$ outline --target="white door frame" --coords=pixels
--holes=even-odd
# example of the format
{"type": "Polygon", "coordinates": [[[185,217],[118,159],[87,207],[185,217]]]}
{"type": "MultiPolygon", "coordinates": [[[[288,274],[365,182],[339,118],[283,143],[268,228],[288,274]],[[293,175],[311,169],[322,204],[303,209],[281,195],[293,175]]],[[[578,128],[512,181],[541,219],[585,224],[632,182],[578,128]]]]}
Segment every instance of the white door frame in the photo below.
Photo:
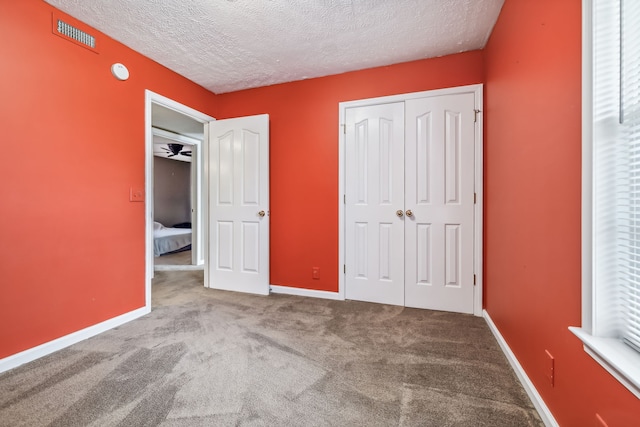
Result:
{"type": "MultiPolygon", "coordinates": [[[[173,110],[203,124],[203,129],[207,123],[216,119],[178,102],[149,90],[145,90],[145,220],[145,257],[146,261],[145,276],[145,307],[151,310],[151,281],[154,276],[153,231],[154,182],[153,173],[153,139],[152,116],[152,104],[156,104],[173,110]]],[[[201,222],[207,217],[206,189],[204,174],[204,156],[201,144],[198,148],[198,166],[203,172],[200,178],[200,201],[201,209],[200,214],[201,222]]],[[[206,240],[205,228],[201,223],[198,233],[206,240]]],[[[206,245],[204,241],[201,248],[205,249],[206,245]]],[[[207,255],[202,253],[201,258],[207,255]]]]}
{"type": "MultiPolygon", "coordinates": [[[[345,206],[344,202],[345,192],[345,110],[349,108],[405,101],[411,99],[466,93],[473,93],[475,97],[475,110],[481,113],[483,108],[483,84],[476,84],[464,86],[403,94],[344,102],[339,103],[339,197],[338,201],[339,209],[339,299],[345,299],[345,206]]],[[[479,113],[477,124],[475,128],[475,183],[476,203],[474,207],[474,220],[475,224],[474,237],[474,272],[476,276],[476,284],[474,294],[474,315],[482,317],[483,273],[482,267],[483,263],[483,169],[483,124],[482,115],[479,113]]]]}

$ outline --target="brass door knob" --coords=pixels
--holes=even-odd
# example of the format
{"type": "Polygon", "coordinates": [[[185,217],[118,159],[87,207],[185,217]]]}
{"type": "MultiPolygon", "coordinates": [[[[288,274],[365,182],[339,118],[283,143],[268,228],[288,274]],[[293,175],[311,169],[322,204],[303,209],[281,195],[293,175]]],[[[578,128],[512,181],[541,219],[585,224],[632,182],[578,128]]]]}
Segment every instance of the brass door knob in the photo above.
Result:
{"type": "Polygon", "coordinates": [[[396,214],[398,217],[402,217],[403,216],[403,212],[402,210],[398,210],[397,209],[396,214]]]}
{"type": "Polygon", "coordinates": [[[411,217],[413,216],[413,214],[411,210],[407,210],[406,212],[406,216],[411,217]]]}
{"type": "Polygon", "coordinates": [[[264,217],[265,216],[265,212],[266,211],[262,210],[258,212],[258,214],[260,217],[264,217]]]}

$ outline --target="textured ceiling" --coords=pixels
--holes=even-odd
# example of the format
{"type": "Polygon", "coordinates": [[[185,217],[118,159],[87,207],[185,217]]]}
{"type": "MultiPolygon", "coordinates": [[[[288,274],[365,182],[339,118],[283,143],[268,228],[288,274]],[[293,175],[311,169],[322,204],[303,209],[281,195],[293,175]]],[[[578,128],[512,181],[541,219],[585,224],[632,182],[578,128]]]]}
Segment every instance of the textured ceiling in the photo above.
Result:
{"type": "Polygon", "coordinates": [[[483,48],[505,0],[105,0],[97,1],[75,0],[44,0],[54,6],[165,66],[216,93],[221,93],[421,59],[483,48]]]}

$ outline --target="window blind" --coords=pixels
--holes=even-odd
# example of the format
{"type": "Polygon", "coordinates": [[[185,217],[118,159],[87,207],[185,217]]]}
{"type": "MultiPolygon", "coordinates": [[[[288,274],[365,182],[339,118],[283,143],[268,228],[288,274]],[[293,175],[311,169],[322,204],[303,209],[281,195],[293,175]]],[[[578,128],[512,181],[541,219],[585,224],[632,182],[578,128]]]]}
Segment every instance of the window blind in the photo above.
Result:
{"type": "Polygon", "coordinates": [[[620,7],[621,20],[621,67],[620,119],[622,128],[621,135],[621,144],[626,145],[629,153],[628,188],[628,200],[624,208],[628,209],[628,228],[623,228],[623,232],[627,235],[627,245],[622,251],[627,257],[626,268],[623,272],[622,292],[623,298],[622,305],[623,325],[622,336],[625,342],[640,352],[640,3],[636,0],[623,0],[620,7]]]}

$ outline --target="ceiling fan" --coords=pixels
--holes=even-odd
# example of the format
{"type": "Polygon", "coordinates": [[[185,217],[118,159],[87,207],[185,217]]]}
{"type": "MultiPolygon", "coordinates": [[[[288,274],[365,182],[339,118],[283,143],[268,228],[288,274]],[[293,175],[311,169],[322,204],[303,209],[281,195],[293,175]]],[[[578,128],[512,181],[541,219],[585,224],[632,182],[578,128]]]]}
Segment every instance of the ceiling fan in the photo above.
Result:
{"type": "Polygon", "coordinates": [[[182,144],[170,143],[166,145],[168,146],[168,148],[164,147],[160,147],[164,150],[169,153],[171,153],[166,157],[172,157],[178,155],[182,155],[186,156],[191,157],[192,153],[192,151],[191,150],[187,151],[182,151],[183,147],[184,147],[182,144]]]}

